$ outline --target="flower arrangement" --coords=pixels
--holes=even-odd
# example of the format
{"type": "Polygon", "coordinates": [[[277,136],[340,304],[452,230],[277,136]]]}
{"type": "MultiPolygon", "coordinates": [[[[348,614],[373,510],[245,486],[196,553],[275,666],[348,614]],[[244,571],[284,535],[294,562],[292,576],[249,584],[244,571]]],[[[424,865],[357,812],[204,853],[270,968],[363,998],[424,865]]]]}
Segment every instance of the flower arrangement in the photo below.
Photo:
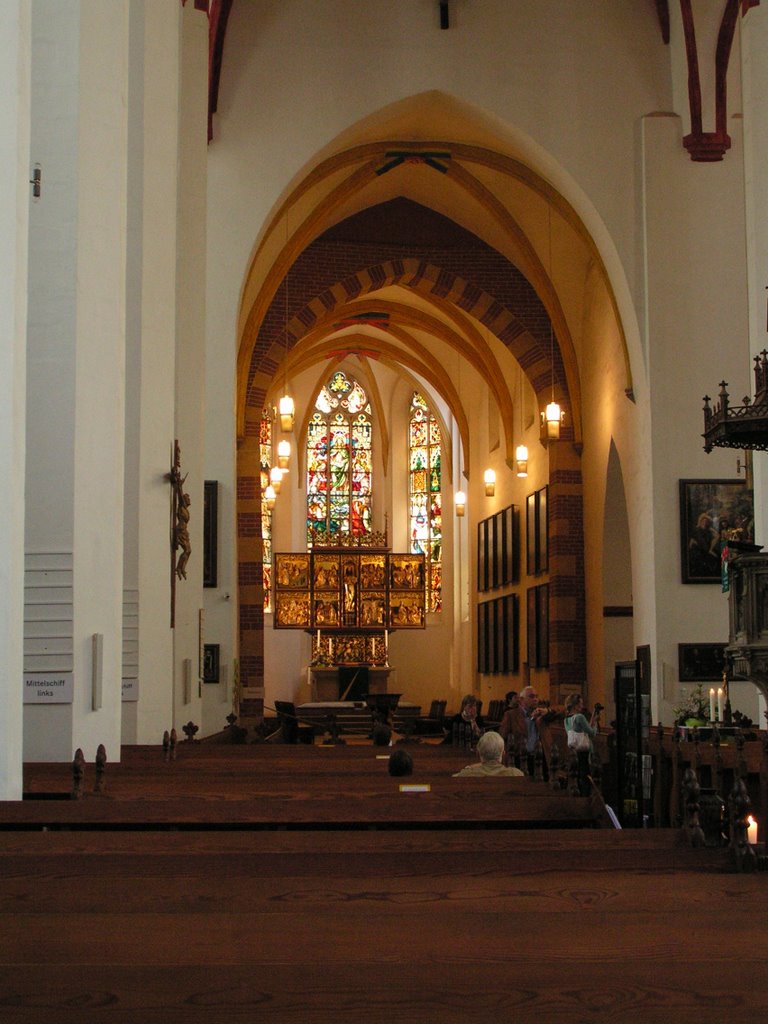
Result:
{"type": "Polygon", "coordinates": [[[703,683],[699,683],[690,693],[686,693],[685,689],[681,690],[681,702],[672,708],[675,718],[675,724],[682,725],[691,720],[695,720],[699,722],[707,722],[709,718],[709,699],[705,691],[703,683]]]}

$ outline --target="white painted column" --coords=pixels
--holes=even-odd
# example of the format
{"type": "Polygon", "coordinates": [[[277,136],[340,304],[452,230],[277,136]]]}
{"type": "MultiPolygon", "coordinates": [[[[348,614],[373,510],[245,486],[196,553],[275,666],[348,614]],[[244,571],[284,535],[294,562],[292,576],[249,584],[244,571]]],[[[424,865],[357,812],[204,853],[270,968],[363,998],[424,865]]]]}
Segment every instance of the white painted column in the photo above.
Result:
{"type": "MultiPolygon", "coordinates": [[[[190,494],[190,535],[192,555],[187,566],[187,579],[176,582],[176,624],[174,632],[174,721],[177,727],[191,720],[201,727],[202,711],[199,648],[200,611],[203,607],[203,519],[205,376],[205,291],[206,269],[208,23],[204,14],[187,4],[182,13],[179,159],[178,164],[178,213],[176,301],[176,391],[175,434],[181,445],[182,473],[188,474],[184,489],[190,494]],[[192,663],[192,683],[187,693],[184,683],[184,663],[188,658],[192,663]]],[[[225,725],[223,713],[221,727],[225,725]]]]}
{"type": "MultiPolygon", "coordinates": [[[[676,116],[646,117],[642,127],[643,193],[645,226],[652,474],[651,531],[646,528],[649,544],[634,548],[633,594],[637,623],[647,608],[654,607],[653,621],[635,643],[651,643],[654,682],[653,721],[672,722],[672,707],[678,700],[678,643],[728,642],[728,603],[718,584],[694,585],[681,583],[679,480],[736,478],[736,452],[716,448],[709,456],[703,450],[702,396],[716,394],[719,380],[729,380],[731,394],[741,396],[747,383],[747,286],[744,259],[745,234],[742,137],[738,118],[728,124],[733,145],[720,163],[695,163],[682,148],[682,125],[676,116]]],[[[636,481],[625,472],[630,525],[646,496],[636,493],[636,481]]]]}
{"type": "Polygon", "coordinates": [[[139,699],[123,702],[123,740],[129,743],[159,743],[165,729],[180,728],[190,720],[202,726],[199,674],[199,610],[202,605],[203,444],[204,374],[208,23],[205,13],[172,0],[151,3],[134,0],[131,6],[131,68],[130,115],[128,276],[131,283],[128,312],[125,532],[126,674],[139,699]],[[176,580],[175,628],[171,628],[170,486],[167,480],[175,438],[180,442],[185,487],[191,498],[190,538],[193,549],[185,580],[176,580]],[[191,684],[185,689],[185,663],[191,666],[191,684]]]}
{"type": "Polygon", "coordinates": [[[123,471],[125,420],[125,378],[128,32],[128,0],[105,5],[98,0],[82,0],[80,28],[76,288],[76,325],[73,580],[73,645],[75,682],[73,728],[73,748],[82,747],[89,762],[102,742],[113,759],[117,759],[121,740],[123,471]],[[92,689],[96,670],[91,641],[94,634],[103,636],[102,708],[94,709],[92,689]]]}
{"type": "Polygon", "coordinates": [[[66,4],[40,0],[32,6],[32,158],[43,166],[42,199],[34,206],[30,227],[28,429],[26,542],[29,621],[25,668],[73,674],[72,703],[27,705],[24,723],[25,759],[68,760],[79,746],[89,762],[102,742],[110,758],[119,758],[122,643],[123,473],[125,349],[128,0],[104,4],[97,0],[66,4]],[[100,699],[94,700],[94,683],[100,684],[100,699]],[[95,659],[93,637],[100,638],[95,659]]]}
{"type": "Polygon", "coordinates": [[[4,186],[0,193],[0,477],[5,482],[0,491],[0,649],[3,661],[0,682],[0,799],[7,801],[22,798],[22,724],[24,495],[28,209],[31,196],[29,180],[29,119],[30,37],[29,6],[22,0],[0,4],[0,165],[4,170],[4,186]]]}
{"type": "Polygon", "coordinates": [[[126,604],[131,603],[134,621],[126,635],[135,651],[126,672],[133,672],[138,698],[123,704],[124,742],[157,743],[173,725],[173,633],[170,623],[170,491],[167,479],[175,434],[176,282],[178,248],[178,179],[181,5],[168,0],[158,3],[133,3],[131,11],[131,56],[130,131],[133,144],[130,160],[129,279],[134,282],[129,299],[127,370],[125,572],[126,604]]]}

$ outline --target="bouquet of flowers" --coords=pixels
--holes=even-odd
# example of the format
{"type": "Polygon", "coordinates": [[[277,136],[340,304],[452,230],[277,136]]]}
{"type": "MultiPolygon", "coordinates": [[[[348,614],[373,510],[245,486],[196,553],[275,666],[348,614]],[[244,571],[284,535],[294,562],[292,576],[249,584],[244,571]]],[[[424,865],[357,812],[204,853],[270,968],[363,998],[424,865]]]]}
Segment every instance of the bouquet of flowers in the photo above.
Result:
{"type": "Polygon", "coordinates": [[[681,690],[681,702],[672,708],[675,717],[675,724],[683,725],[690,719],[706,722],[709,720],[709,699],[705,691],[703,682],[698,684],[689,694],[685,690],[681,690]]]}

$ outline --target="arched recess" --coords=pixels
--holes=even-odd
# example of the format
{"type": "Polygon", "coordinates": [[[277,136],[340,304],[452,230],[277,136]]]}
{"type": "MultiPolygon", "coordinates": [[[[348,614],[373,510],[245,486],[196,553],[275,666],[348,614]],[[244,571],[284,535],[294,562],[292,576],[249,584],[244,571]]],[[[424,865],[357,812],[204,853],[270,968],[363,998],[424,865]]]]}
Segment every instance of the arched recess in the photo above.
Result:
{"type": "MultiPolygon", "coordinates": [[[[273,390],[294,369],[331,358],[340,347],[374,352],[425,377],[448,404],[461,427],[462,407],[449,378],[443,381],[429,363],[440,364],[440,351],[451,349],[483,377],[499,409],[509,461],[512,449],[510,384],[496,366],[489,338],[494,337],[515,357],[542,406],[553,392],[568,413],[560,441],[549,445],[550,527],[550,678],[554,683],[580,681],[585,675],[584,569],[581,476],[581,389],[577,356],[582,311],[576,299],[583,279],[598,277],[614,312],[618,309],[599,251],[571,205],[541,174],[506,154],[466,144],[390,139],[337,152],[314,167],[280,205],[254,250],[241,293],[237,384],[239,561],[247,586],[241,585],[241,666],[257,682],[263,670],[256,644],[244,645],[260,627],[260,594],[253,589],[258,543],[249,531],[258,526],[258,468],[252,454],[262,408],[273,390]],[[497,289],[479,286],[477,281],[421,254],[403,253],[348,265],[327,281],[311,281],[303,269],[308,256],[326,233],[360,213],[392,201],[395,197],[425,206],[447,216],[526,283],[538,307],[527,323],[497,289]],[[391,165],[394,149],[408,157],[391,165]]],[[[632,391],[627,352],[623,342],[625,393],[632,391]]]]}
{"type": "Polygon", "coordinates": [[[633,633],[633,606],[630,535],[624,482],[618,452],[612,439],[608,459],[604,511],[602,554],[603,630],[603,662],[606,674],[604,681],[606,697],[613,692],[613,667],[616,662],[634,658],[633,633]]]}

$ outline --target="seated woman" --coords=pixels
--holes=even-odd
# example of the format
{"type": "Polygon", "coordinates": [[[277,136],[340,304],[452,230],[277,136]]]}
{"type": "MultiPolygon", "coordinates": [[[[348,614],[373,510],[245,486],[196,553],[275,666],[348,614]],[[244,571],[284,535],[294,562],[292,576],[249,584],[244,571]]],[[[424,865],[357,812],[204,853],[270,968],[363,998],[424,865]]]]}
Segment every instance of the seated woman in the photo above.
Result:
{"type": "Polygon", "coordinates": [[[464,732],[468,734],[471,745],[474,746],[481,736],[483,727],[483,719],[477,714],[478,708],[477,698],[470,694],[463,697],[459,712],[443,723],[448,732],[444,742],[449,743],[453,742],[453,735],[455,727],[463,728],[464,732]]]}

